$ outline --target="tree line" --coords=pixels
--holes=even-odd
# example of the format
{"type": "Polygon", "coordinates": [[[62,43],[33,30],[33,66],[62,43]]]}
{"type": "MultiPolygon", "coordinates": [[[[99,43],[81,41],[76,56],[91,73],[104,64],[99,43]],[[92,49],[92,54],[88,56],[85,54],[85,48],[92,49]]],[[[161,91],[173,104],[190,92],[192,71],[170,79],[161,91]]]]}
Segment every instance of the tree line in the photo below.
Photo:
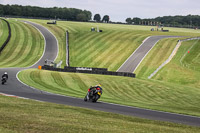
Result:
{"type": "Polygon", "coordinates": [[[0,16],[14,16],[31,17],[43,18],[58,19],[63,19],[73,21],[87,21],[91,20],[92,14],[90,11],[77,9],[73,8],[65,8],[67,7],[61,8],[55,7],[49,8],[45,8],[33,6],[29,6],[13,5],[4,5],[0,4],[0,16]]]}
{"type": "Polygon", "coordinates": [[[107,15],[105,15],[101,20],[101,18],[100,14],[95,14],[93,20],[97,22],[104,22],[108,23],[110,20],[109,16],[107,15]]]}
{"type": "Polygon", "coordinates": [[[179,15],[175,16],[168,16],[158,17],[151,19],[142,19],[137,17],[131,18],[127,18],[126,21],[128,24],[145,25],[162,25],[170,27],[175,27],[192,28],[200,28],[200,16],[198,15],[192,15],[182,16],[179,15]]]}

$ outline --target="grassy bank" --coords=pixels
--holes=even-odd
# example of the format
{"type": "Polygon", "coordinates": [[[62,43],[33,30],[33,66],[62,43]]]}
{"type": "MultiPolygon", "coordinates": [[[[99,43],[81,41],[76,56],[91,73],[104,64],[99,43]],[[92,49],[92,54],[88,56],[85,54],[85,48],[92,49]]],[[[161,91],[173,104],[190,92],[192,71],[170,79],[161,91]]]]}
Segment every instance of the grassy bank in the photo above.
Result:
{"type": "Polygon", "coordinates": [[[29,20],[41,24],[46,27],[55,34],[59,41],[60,52],[57,60],[61,60],[65,63],[66,58],[65,57],[65,41],[66,43],[65,36],[65,31],[68,30],[70,34],[69,40],[70,44],[70,62],[71,66],[94,67],[99,67],[108,68],[109,70],[116,71],[123,63],[135,50],[142,42],[147,36],[158,35],[173,35],[188,36],[188,32],[191,32],[190,36],[196,36],[197,31],[189,29],[182,29],[183,31],[177,28],[170,28],[171,31],[168,33],[158,31],[152,32],[150,30],[153,26],[146,26],[124,25],[111,24],[93,23],[72,22],[68,21],[58,21],[56,25],[46,25],[47,20],[29,20]],[[99,28],[104,31],[102,33],[92,32],[90,31],[91,27],[99,28]]]}
{"type": "Polygon", "coordinates": [[[87,74],[80,74],[68,73],[54,72],[42,70],[31,69],[31,70],[22,71],[19,75],[20,80],[29,85],[42,90],[54,93],[71,96],[83,98],[86,94],[88,87],[100,83],[102,84],[104,91],[102,96],[100,100],[107,102],[116,103],[126,105],[152,109],[185,114],[195,115],[200,116],[200,110],[199,103],[200,99],[199,94],[200,96],[200,90],[197,88],[187,87],[179,85],[160,82],[155,81],[143,80],[132,78],[112,76],[108,76],[87,74]]]}
{"type": "Polygon", "coordinates": [[[158,74],[153,77],[153,79],[159,80],[161,81],[179,84],[181,84],[185,86],[189,86],[199,88],[200,91],[200,55],[199,51],[200,47],[200,40],[194,40],[192,41],[183,42],[178,51],[176,55],[171,62],[164,67],[158,74]],[[189,54],[188,52],[189,50],[189,54]]]}
{"type": "Polygon", "coordinates": [[[43,38],[36,29],[29,25],[13,19],[9,19],[11,20],[8,20],[10,24],[12,32],[12,36],[10,41],[1,54],[0,58],[1,62],[0,63],[0,67],[27,67],[32,65],[37,61],[39,60],[42,55],[44,48],[44,40],[43,38]]]}
{"type": "Polygon", "coordinates": [[[153,48],[142,62],[138,68],[135,72],[138,78],[145,78],[147,79],[161,64],[167,60],[170,55],[177,44],[177,41],[181,38],[166,38],[168,39],[163,39],[158,42],[153,48]]]}
{"type": "Polygon", "coordinates": [[[176,124],[165,122],[155,121],[138,118],[116,114],[97,111],[86,109],[74,107],[55,104],[50,103],[46,103],[29,100],[18,99],[9,97],[0,96],[0,132],[9,133],[21,132],[25,132],[34,133],[34,132],[41,133],[46,132],[50,133],[61,132],[92,132],[111,132],[115,133],[122,132],[131,132],[129,133],[135,132],[152,133],[156,132],[163,133],[168,133],[172,132],[181,133],[196,133],[200,132],[200,128],[176,124]]]}

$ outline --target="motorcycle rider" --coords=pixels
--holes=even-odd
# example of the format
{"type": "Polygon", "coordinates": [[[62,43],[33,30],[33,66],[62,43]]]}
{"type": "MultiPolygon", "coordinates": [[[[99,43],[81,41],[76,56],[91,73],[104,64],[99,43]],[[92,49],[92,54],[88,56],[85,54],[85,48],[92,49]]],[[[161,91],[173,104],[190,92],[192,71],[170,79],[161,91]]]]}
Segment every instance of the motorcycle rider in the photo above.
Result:
{"type": "Polygon", "coordinates": [[[94,90],[99,90],[100,89],[102,93],[103,88],[102,90],[101,84],[99,84],[97,85],[92,87],[92,85],[88,90],[87,97],[86,101],[89,100],[89,95],[93,95],[94,90]]]}
{"type": "Polygon", "coordinates": [[[6,72],[2,75],[2,79],[5,78],[6,78],[7,81],[8,77],[8,73],[6,72]]]}

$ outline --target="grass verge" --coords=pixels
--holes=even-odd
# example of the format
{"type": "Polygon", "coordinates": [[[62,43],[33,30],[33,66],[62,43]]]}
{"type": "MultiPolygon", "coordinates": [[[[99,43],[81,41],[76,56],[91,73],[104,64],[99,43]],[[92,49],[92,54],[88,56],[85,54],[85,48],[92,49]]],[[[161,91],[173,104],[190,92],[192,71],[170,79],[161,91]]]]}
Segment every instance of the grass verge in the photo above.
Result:
{"type": "Polygon", "coordinates": [[[75,107],[68,106],[49,103],[33,101],[31,100],[18,99],[4,96],[0,96],[0,131],[6,133],[24,132],[35,133],[33,132],[41,133],[46,132],[50,133],[61,132],[106,132],[111,132],[115,133],[120,132],[132,132],[155,133],[153,132],[166,133],[172,132],[181,133],[188,133],[186,132],[194,133],[198,133],[200,130],[200,128],[171,123],[165,122],[155,121],[138,118],[116,114],[97,111],[75,107]]]}

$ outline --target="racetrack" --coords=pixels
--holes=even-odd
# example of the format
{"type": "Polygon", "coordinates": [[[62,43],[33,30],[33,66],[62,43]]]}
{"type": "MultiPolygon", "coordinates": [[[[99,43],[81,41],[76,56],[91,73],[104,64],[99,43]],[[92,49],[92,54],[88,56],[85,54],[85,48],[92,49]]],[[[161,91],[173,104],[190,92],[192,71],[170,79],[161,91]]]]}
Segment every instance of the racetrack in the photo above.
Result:
{"type": "MultiPolygon", "coordinates": [[[[29,68],[1,68],[0,71],[1,76],[5,71],[7,71],[9,75],[9,79],[6,85],[2,86],[1,84],[0,88],[0,92],[2,93],[14,95],[26,98],[28,98],[41,101],[50,102],[69,105],[98,110],[109,112],[118,113],[126,115],[135,116],[149,119],[165,121],[180,123],[196,126],[200,126],[200,118],[191,116],[175,114],[166,112],[156,111],[125,106],[107,103],[100,102],[96,103],[84,102],[83,99],[69,97],[53,94],[46,92],[41,91],[30,87],[23,84],[19,81],[18,80],[16,76],[19,71],[29,68]]],[[[45,28],[42,26],[30,22],[26,22],[33,25],[43,34],[43,35],[46,41],[45,45],[46,43],[45,51],[42,57],[37,63],[30,67],[33,68],[37,68],[39,64],[40,65],[43,65],[45,60],[47,59],[51,60],[55,60],[56,56],[57,56],[58,46],[56,38],[45,28]]],[[[153,44],[153,45],[159,40],[163,38],[169,37],[171,36],[155,36],[148,39],[142,44],[138,50],[141,48],[148,49],[147,52],[152,48],[146,44],[153,44]]],[[[137,59],[139,62],[145,57],[146,53],[142,51],[139,51],[143,54],[143,58],[139,59],[140,55],[139,54],[137,59]]],[[[124,69],[124,67],[120,67],[125,71],[132,71],[133,73],[132,68],[130,68],[124,69]]]]}
{"type": "Polygon", "coordinates": [[[137,68],[142,61],[148,53],[159,40],[165,38],[174,38],[179,36],[152,36],[148,38],[141,44],[143,45],[139,45],[141,46],[137,48],[139,49],[136,49],[134,53],[127,59],[117,71],[120,72],[126,72],[133,73],[137,68]]]}

